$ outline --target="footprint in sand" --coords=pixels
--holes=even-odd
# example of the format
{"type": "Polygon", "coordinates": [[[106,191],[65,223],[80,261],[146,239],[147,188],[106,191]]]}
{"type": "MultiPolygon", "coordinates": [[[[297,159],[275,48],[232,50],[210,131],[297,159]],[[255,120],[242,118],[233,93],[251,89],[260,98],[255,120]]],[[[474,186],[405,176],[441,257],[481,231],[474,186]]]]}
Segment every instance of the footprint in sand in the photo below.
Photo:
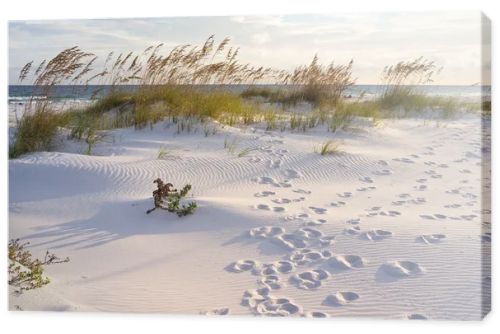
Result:
{"type": "Polygon", "coordinates": [[[327,209],[318,207],[311,206],[308,208],[314,212],[314,213],[319,214],[325,214],[327,211],[327,209]]]}
{"type": "Polygon", "coordinates": [[[302,176],[299,172],[292,169],[287,169],[283,171],[283,175],[288,178],[300,178],[302,176]]]}
{"type": "Polygon", "coordinates": [[[314,270],[307,271],[290,277],[290,282],[296,286],[301,289],[308,290],[317,289],[322,285],[322,281],[329,277],[329,273],[322,269],[312,269],[314,270]]]}
{"type": "Polygon", "coordinates": [[[387,211],[381,211],[378,213],[382,216],[394,217],[402,215],[401,214],[401,213],[397,211],[391,210],[387,211]]]}
{"type": "Polygon", "coordinates": [[[371,191],[376,189],[376,187],[375,186],[371,186],[369,187],[361,187],[356,189],[357,191],[362,192],[371,191]]]}
{"type": "Polygon", "coordinates": [[[471,215],[462,215],[459,217],[465,220],[470,221],[477,217],[478,216],[473,214],[471,215]]]}
{"type": "Polygon", "coordinates": [[[276,195],[276,193],[272,191],[264,191],[254,194],[255,197],[266,197],[276,195]]]}
{"type": "Polygon", "coordinates": [[[276,290],[280,289],[285,286],[281,283],[280,277],[277,275],[266,275],[268,276],[264,276],[260,281],[260,283],[271,290],[276,290]]]}
{"type": "Polygon", "coordinates": [[[418,197],[414,199],[408,201],[408,203],[419,205],[423,204],[427,202],[425,198],[421,197],[418,197]]]}
{"type": "Polygon", "coordinates": [[[277,198],[279,199],[274,199],[271,201],[277,204],[288,204],[292,202],[290,199],[284,198],[277,198]]]}
{"type": "Polygon", "coordinates": [[[329,318],[329,315],[326,313],[318,311],[312,311],[310,312],[306,312],[304,315],[304,317],[311,318],[329,318]]]}
{"type": "Polygon", "coordinates": [[[235,273],[239,273],[252,270],[258,266],[259,265],[257,261],[251,260],[236,260],[238,261],[232,263],[226,267],[226,270],[235,273]]]}
{"type": "Polygon", "coordinates": [[[334,242],[335,238],[334,236],[324,236],[322,232],[311,227],[305,227],[297,230],[291,233],[286,233],[276,236],[271,239],[274,243],[288,250],[296,251],[294,250],[304,249],[308,248],[312,246],[321,247],[325,247],[330,245],[334,242]]]}
{"type": "Polygon", "coordinates": [[[295,251],[289,256],[289,260],[293,262],[296,266],[309,264],[327,260],[332,257],[332,253],[328,250],[324,250],[322,251],[305,248],[306,249],[300,249],[295,251]]]}
{"type": "Polygon", "coordinates": [[[450,167],[446,164],[441,164],[437,165],[439,168],[446,168],[450,167]]]}
{"type": "Polygon", "coordinates": [[[378,163],[377,164],[384,166],[388,166],[389,165],[388,162],[387,162],[384,160],[380,160],[376,162],[378,163]]]}
{"type": "Polygon", "coordinates": [[[293,192],[301,194],[311,194],[311,191],[306,190],[302,189],[297,189],[293,190],[293,192]]]}
{"type": "Polygon", "coordinates": [[[352,302],[358,299],[359,299],[359,295],[357,293],[353,292],[337,292],[334,294],[328,295],[323,302],[323,305],[334,306],[342,306],[352,302]]]}
{"type": "Polygon", "coordinates": [[[352,192],[344,192],[342,193],[337,193],[337,196],[343,198],[348,198],[352,197],[353,193],[352,195],[352,192]]]}
{"type": "Polygon", "coordinates": [[[271,211],[271,210],[275,212],[285,212],[286,209],[284,207],[280,206],[274,206],[272,207],[266,204],[259,204],[254,207],[260,210],[271,211]]]}
{"type": "Polygon", "coordinates": [[[378,273],[382,273],[391,277],[396,278],[400,278],[415,277],[425,272],[424,270],[418,263],[410,261],[394,261],[390,262],[380,265],[378,273]]]}
{"type": "Polygon", "coordinates": [[[361,257],[357,255],[337,255],[329,260],[329,265],[333,268],[339,270],[355,269],[363,267],[366,261],[361,257]]]}
{"type": "Polygon", "coordinates": [[[427,185],[425,185],[421,184],[421,185],[414,186],[413,188],[418,191],[423,191],[427,190],[427,185]]]}
{"type": "Polygon", "coordinates": [[[367,240],[376,241],[385,239],[389,238],[393,236],[393,233],[389,231],[378,229],[374,230],[368,231],[362,234],[361,237],[367,240]]]}
{"type": "Polygon", "coordinates": [[[438,219],[442,220],[447,218],[447,216],[443,214],[441,214],[437,213],[439,214],[427,215],[420,215],[421,218],[429,220],[434,220],[438,219]]]}
{"type": "Polygon", "coordinates": [[[421,314],[418,314],[414,313],[416,314],[411,314],[406,317],[410,320],[427,320],[427,317],[421,314]]]}
{"type": "Polygon", "coordinates": [[[295,235],[300,236],[306,239],[313,239],[321,237],[323,234],[322,232],[313,228],[301,228],[294,232],[295,235]]]}
{"type": "Polygon", "coordinates": [[[372,183],[374,182],[373,179],[367,176],[363,176],[365,177],[360,177],[359,180],[366,183],[372,183]]]}
{"type": "Polygon", "coordinates": [[[300,197],[298,198],[292,199],[293,202],[301,202],[307,199],[304,197],[300,197]]]}
{"type": "Polygon", "coordinates": [[[467,169],[463,169],[459,171],[460,173],[465,174],[470,174],[471,172],[471,171],[467,169]]]}
{"type": "Polygon", "coordinates": [[[285,232],[284,228],[277,226],[263,226],[259,227],[253,228],[248,232],[251,237],[267,239],[268,238],[272,238],[285,233],[285,232]]]}
{"type": "Polygon", "coordinates": [[[257,157],[252,157],[248,159],[249,162],[254,163],[259,163],[263,160],[261,158],[257,157]]]}
{"type": "Polygon", "coordinates": [[[297,234],[293,233],[287,233],[280,235],[273,238],[272,241],[279,246],[280,246],[288,250],[293,250],[298,249],[305,248],[308,246],[308,242],[309,240],[302,235],[297,234]]]}
{"type": "Polygon", "coordinates": [[[255,315],[278,316],[288,316],[301,313],[302,312],[301,307],[296,304],[287,298],[275,298],[268,293],[272,290],[267,287],[266,287],[255,290],[249,290],[244,293],[241,304],[250,308],[255,315]]]}
{"type": "Polygon", "coordinates": [[[281,167],[282,163],[282,161],[280,160],[269,160],[268,163],[269,168],[277,168],[281,167]]]}
{"type": "Polygon", "coordinates": [[[395,206],[401,206],[405,204],[406,202],[407,201],[400,200],[398,201],[393,201],[391,204],[395,206]]]}
{"type": "Polygon", "coordinates": [[[226,315],[230,314],[230,309],[226,307],[222,307],[224,308],[219,308],[208,311],[203,312],[200,314],[207,315],[226,315]]]}
{"type": "Polygon", "coordinates": [[[272,153],[272,146],[270,145],[266,145],[268,146],[263,146],[259,147],[259,149],[261,152],[268,153],[272,153]]]}
{"type": "Polygon", "coordinates": [[[406,193],[401,193],[403,194],[399,194],[398,197],[401,198],[410,198],[411,196],[410,194],[406,193]]]}
{"type": "Polygon", "coordinates": [[[304,221],[304,225],[309,226],[318,226],[323,225],[328,221],[324,219],[315,219],[317,220],[312,220],[305,222],[304,221]]]}
{"type": "Polygon", "coordinates": [[[356,225],[358,225],[360,222],[360,218],[355,218],[357,219],[350,219],[346,221],[347,224],[356,225]]]}
{"type": "Polygon", "coordinates": [[[458,194],[460,193],[460,189],[458,188],[454,189],[448,190],[445,192],[448,194],[458,194]]]}
{"type": "Polygon", "coordinates": [[[295,268],[295,266],[292,262],[288,261],[278,261],[268,264],[264,264],[258,268],[256,267],[253,273],[257,275],[261,275],[265,276],[291,273],[295,268]]]}
{"type": "Polygon", "coordinates": [[[377,175],[384,176],[391,175],[392,173],[392,171],[387,169],[385,169],[381,170],[372,172],[372,174],[377,175]]]}
{"type": "Polygon", "coordinates": [[[328,246],[332,245],[335,241],[335,236],[324,236],[320,238],[318,238],[318,240],[321,246],[328,246]]]}
{"type": "Polygon", "coordinates": [[[408,158],[396,158],[392,160],[397,161],[399,162],[411,164],[415,163],[414,161],[408,158]]]}
{"type": "Polygon", "coordinates": [[[417,179],[416,182],[419,183],[426,183],[427,181],[427,179],[423,178],[419,178],[421,179],[417,179]]]}
{"type": "Polygon", "coordinates": [[[416,241],[421,243],[430,244],[434,244],[442,242],[446,237],[446,235],[444,234],[430,234],[428,235],[422,235],[416,238],[416,241]]]}
{"type": "Polygon", "coordinates": [[[350,228],[344,229],[344,234],[347,235],[359,235],[360,233],[360,228],[359,226],[355,226],[350,228]]]}
{"type": "Polygon", "coordinates": [[[279,187],[288,188],[292,186],[289,182],[288,180],[281,182],[276,181],[274,178],[266,176],[260,176],[262,177],[257,177],[252,179],[253,182],[256,182],[260,184],[271,185],[277,187],[279,187]]]}
{"type": "Polygon", "coordinates": [[[285,215],[284,220],[289,221],[300,221],[305,222],[308,217],[309,219],[310,215],[306,213],[298,213],[300,214],[295,214],[286,216],[285,215]]]}
{"type": "Polygon", "coordinates": [[[346,203],[342,201],[336,201],[338,202],[333,202],[332,201],[331,206],[336,207],[341,207],[346,205],[346,203]]]}

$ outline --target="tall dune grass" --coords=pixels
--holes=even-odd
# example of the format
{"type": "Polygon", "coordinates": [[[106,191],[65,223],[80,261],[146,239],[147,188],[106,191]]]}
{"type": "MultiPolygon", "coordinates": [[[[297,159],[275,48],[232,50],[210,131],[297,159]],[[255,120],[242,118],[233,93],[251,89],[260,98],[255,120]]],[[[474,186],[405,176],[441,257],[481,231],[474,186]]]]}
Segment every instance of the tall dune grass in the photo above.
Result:
{"type": "MultiPolygon", "coordinates": [[[[346,129],[356,117],[380,118],[384,111],[402,107],[406,109],[421,109],[433,104],[444,110],[451,110],[455,107],[451,101],[423,96],[415,90],[414,85],[429,83],[440,69],[432,62],[422,58],[407,62],[401,62],[384,68],[382,78],[384,89],[380,97],[372,101],[345,101],[343,97],[347,89],[355,83],[352,73],[353,61],[343,65],[331,62],[327,65],[321,64],[316,54],[308,65],[298,66],[292,72],[242,63],[239,59],[239,49],[231,45],[228,37],[216,43],[214,36],[210,36],[202,45],[178,45],[165,53],[162,44],[151,46],[138,53],[108,54],[101,69],[95,69],[97,57],[76,47],[64,50],[48,61],[43,61],[36,67],[32,61],[22,68],[19,77],[20,82],[29,81],[44,93],[47,99],[43,100],[32,99],[18,124],[16,137],[9,156],[14,157],[30,152],[51,149],[58,127],[69,128],[73,139],[87,141],[91,153],[96,134],[101,130],[133,126],[137,129],[153,126],[157,121],[168,120],[177,125],[178,132],[191,131],[196,125],[211,120],[224,125],[247,125],[263,122],[267,130],[283,130],[303,131],[323,124],[331,131],[346,129]],[[50,101],[54,88],[61,84],[89,85],[94,84],[110,86],[109,92],[95,91],[93,95],[96,99],[91,105],[79,109],[62,112],[55,110],[50,101]],[[313,112],[307,114],[291,113],[271,107],[255,97],[284,106],[305,102],[313,105],[313,112]],[[227,90],[226,85],[245,84],[250,87],[240,95],[227,90]],[[263,83],[285,87],[281,89],[256,86],[263,83]],[[138,86],[134,91],[120,89],[125,84],[138,86]]],[[[206,128],[204,132],[206,136],[211,133],[206,128]]]]}
{"type": "Polygon", "coordinates": [[[383,90],[379,101],[381,108],[388,109],[394,109],[400,107],[407,109],[415,109],[420,108],[425,101],[425,96],[417,91],[417,86],[432,83],[435,75],[439,73],[442,69],[437,67],[435,63],[422,57],[409,61],[402,61],[390,66],[386,66],[383,70],[381,79],[382,79],[383,90]]]}

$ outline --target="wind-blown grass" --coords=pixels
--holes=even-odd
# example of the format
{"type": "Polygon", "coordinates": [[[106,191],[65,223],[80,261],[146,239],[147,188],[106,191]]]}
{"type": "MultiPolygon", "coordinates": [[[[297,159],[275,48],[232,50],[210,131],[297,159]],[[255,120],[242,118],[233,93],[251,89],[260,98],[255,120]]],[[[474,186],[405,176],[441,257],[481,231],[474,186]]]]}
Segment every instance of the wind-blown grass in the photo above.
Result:
{"type": "Polygon", "coordinates": [[[10,158],[14,158],[26,153],[31,152],[50,150],[53,146],[54,138],[57,132],[58,127],[63,124],[63,117],[59,114],[53,111],[47,109],[45,110],[38,110],[32,113],[26,114],[18,121],[15,141],[10,148],[9,153],[10,158]]]}
{"type": "Polygon", "coordinates": [[[334,140],[329,140],[325,142],[314,148],[314,152],[319,154],[323,156],[328,155],[336,154],[339,153],[338,147],[339,149],[340,144],[333,141],[334,140]]]}
{"type": "Polygon", "coordinates": [[[261,67],[239,62],[239,48],[231,46],[228,37],[216,44],[214,36],[210,36],[202,45],[179,45],[164,53],[162,44],[150,46],[140,53],[108,54],[101,71],[93,69],[97,57],[76,47],[64,50],[53,58],[36,66],[31,62],[25,65],[19,75],[20,82],[29,80],[42,90],[47,99],[41,101],[32,99],[18,124],[15,141],[10,150],[10,156],[15,157],[28,152],[51,149],[58,127],[70,128],[72,139],[87,141],[89,154],[100,137],[101,130],[133,126],[137,129],[152,127],[156,122],[165,121],[176,124],[178,133],[196,131],[202,123],[205,136],[217,133],[217,127],[208,127],[207,122],[212,121],[223,126],[242,126],[261,123],[269,130],[306,131],[319,125],[325,125],[331,131],[347,129],[356,117],[371,118],[375,124],[381,117],[393,117],[397,111],[441,110],[445,116],[456,109],[456,103],[450,99],[424,96],[414,86],[432,82],[433,76],[441,70],[431,61],[421,58],[385,67],[382,74],[383,91],[379,97],[370,101],[356,100],[348,103],[344,98],[345,91],[356,82],[352,76],[353,60],[346,64],[321,64],[316,54],[308,65],[299,66],[292,71],[261,67]],[[81,109],[61,112],[54,110],[49,101],[55,86],[60,84],[90,84],[109,85],[109,91],[105,94],[101,91],[94,91],[95,102],[81,109]],[[292,113],[268,106],[278,104],[285,108],[302,102],[310,104],[313,111],[308,113],[292,113]],[[226,85],[245,84],[250,86],[241,95],[229,91],[226,85]],[[121,89],[124,84],[138,86],[135,90],[121,89]],[[256,86],[264,82],[269,86],[256,86]]]}
{"type": "Polygon", "coordinates": [[[384,68],[382,74],[382,78],[383,91],[378,101],[382,109],[391,110],[398,108],[402,108],[406,110],[417,110],[427,105],[429,101],[427,100],[425,95],[417,91],[418,85],[428,84],[433,82],[433,77],[440,72],[442,68],[437,67],[435,63],[422,57],[409,61],[402,61],[384,68]]]}

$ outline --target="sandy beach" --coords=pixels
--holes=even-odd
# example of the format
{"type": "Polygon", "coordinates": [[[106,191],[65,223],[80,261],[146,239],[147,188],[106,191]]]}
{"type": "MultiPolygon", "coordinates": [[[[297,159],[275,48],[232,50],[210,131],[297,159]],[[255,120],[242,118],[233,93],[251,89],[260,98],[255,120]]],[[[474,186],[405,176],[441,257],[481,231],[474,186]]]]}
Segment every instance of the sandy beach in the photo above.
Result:
{"type": "Polygon", "coordinates": [[[190,133],[177,133],[175,126],[162,121],[140,131],[130,128],[111,130],[90,156],[83,154],[84,144],[60,136],[56,151],[32,153],[9,161],[9,237],[31,241],[30,250],[38,257],[48,250],[72,260],[68,263],[47,267],[46,273],[52,280],[48,286],[18,295],[11,293],[9,307],[29,310],[194,313],[246,315],[343,316],[421,319],[479,320],[487,313],[491,280],[489,272],[490,232],[489,190],[489,147],[481,144],[488,134],[481,132],[481,117],[476,113],[460,113],[449,119],[410,118],[385,119],[375,127],[358,118],[347,131],[329,132],[319,126],[305,133],[288,131],[266,131],[264,125],[234,127],[211,124],[218,131],[206,137],[200,125],[190,133]],[[151,194],[157,177],[179,186],[192,184],[192,195],[199,207],[195,214],[181,218],[160,210],[145,214],[153,205],[151,194]],[[322,156],[314,150],[328,138],[341,143],[336,154],[322,156]],[[228,141],[235,143],[232,152],[223,146],[228,141]],[[160,147],[167,152],[159,157],[160,147]]]}

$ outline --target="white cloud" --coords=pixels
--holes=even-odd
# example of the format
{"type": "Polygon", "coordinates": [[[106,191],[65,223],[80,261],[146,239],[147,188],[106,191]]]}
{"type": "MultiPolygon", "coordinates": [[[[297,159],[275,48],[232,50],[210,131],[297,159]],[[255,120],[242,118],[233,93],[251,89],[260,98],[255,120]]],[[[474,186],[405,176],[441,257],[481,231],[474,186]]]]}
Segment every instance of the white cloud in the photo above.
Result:
{"type": "Polygon", "coordinates": [[[268,33],[264,32],[265,33],[257,33],[252,35],[251,37],[252,41],[254,44],[261,45],[266,43],[270,41],[270,36],[268,33]]]}

